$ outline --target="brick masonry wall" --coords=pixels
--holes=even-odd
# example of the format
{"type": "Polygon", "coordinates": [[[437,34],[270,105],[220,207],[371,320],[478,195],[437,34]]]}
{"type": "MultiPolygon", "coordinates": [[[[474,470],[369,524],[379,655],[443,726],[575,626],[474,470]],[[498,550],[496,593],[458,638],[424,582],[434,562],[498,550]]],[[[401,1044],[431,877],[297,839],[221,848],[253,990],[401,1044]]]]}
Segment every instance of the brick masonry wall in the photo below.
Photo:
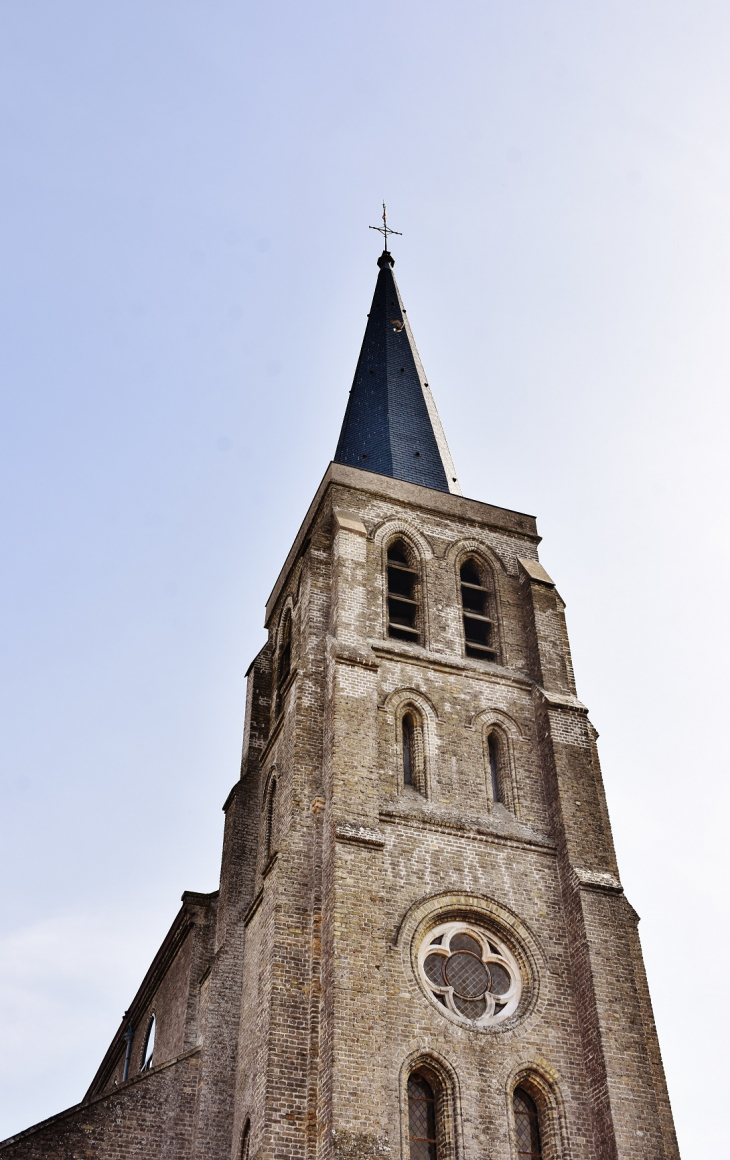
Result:
{"type": "MultiPolygon", "coordinates": [[[[248,1160],[348,1160],[352,1157],[408,1160],[406,1083],[410,1068],[427,1067],[439,1106],[439,1160],[505,1160],[516,1157],[511,1102],[516,1084],[527,1085],[540,1109],[545,1160],[674,1160],[678,1156],[633,912],[620,887],[593,730],[575,691],[562,601],[537,561],[537,534],[533,518],[346,467],[331,465],[266,606],[269,641],[250,668],[240,780],[228,798],[219,896],[186,896],[195,934],[166,976],[137,1000],[140,1021],[166,993],[165,1051],[196,1046],[195,1061],[135,1081],[87,1106],[95,1121],[84,1156],[137,1156],[147,1111],[120,1122],[114,1107],[132,1108],[145,1083],[166,1105],[157,1109],[181,1157],[240,1159],[245,1124],[249,1123],[248,1160]],[[519,966],[523,991],[520,1007],[506,1022],[481,1031],[448,1019],[419,981],[415,963],[420,942],[434,925],[452,919],[473,921],[509,946],[519,966]],[[477,551],[493,580],[498,652],[494,663],[464,656],[458,566],[477,551]],[[406,537],[419,564],[420,644],[389,639],[386,628],[386,552],[395,535],[406,537]],[[401,715],[409,705],[422,726],[418,788],[402,784],[401,715]],[[494,801],[486,740],[490,728],[499,729],[504,802],[494,801]],[[277,683],[283,615],[292,617],[291,670],[277,683]],[[128,1141],[109,1152],[116,1125],[128,1141]]],[[[81,1138],[76,1111],[39,1130],[50,1155],[71,1156],[81,1138]]],[[[118,1036],[100,1073],[111,1084],[120,1065],[118,1036]]],[[[30,1136],[0,1153],[35,1158],[30,1136]]]]}
{"type": "Polygon", "coordinates": [[[5,1142],[2,1148],[2,1157],[13,1160],[87,1160],[88,1156],[100,1160],[177,1160],[190,1154],[197,1083],[198,1053],[193,1051],[180,1059],[140,1076],[119,1090],[97,1097],[5,1142]]]}

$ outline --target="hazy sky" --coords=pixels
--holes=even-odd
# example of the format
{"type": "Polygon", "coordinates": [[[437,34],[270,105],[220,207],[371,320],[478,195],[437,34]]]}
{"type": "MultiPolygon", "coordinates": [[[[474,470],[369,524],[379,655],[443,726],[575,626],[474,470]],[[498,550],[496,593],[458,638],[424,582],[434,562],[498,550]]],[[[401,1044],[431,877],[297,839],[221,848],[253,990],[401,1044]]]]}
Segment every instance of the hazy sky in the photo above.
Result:
{"type": "Polygon", "coordinates": [[[3,791],[0,1022],[2,1029],[0,1138],[80,1100],[186,889],[216,889],[224,800],[238,773],[246,667],[263,641],[263,605],[336,443],[376,277],[380,201],[388,201],[397,276],[466,495],[538,515],[543,560],[566,602],[579,691],[596,726],[625,892],[643,918],[640,927],[683,1160],[730,1153],[725,1070],[728,913],[726,678],[728,659],[728,372],[730,365],[730,6],[719,0],[539,0],[311,2],[5,0],[0,9],[2,416],[3,791]]]}

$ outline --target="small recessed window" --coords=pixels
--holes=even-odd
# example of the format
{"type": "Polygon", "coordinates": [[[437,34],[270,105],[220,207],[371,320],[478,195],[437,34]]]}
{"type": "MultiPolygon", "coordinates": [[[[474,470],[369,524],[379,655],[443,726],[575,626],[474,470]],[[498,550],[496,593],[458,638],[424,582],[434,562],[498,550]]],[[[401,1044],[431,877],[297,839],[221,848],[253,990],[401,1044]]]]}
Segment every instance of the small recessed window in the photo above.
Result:
{"type": "Polygon", "coordinates": [[[292,631],[291,614],[288,609],[284,615],[280,638],[277,674],[277,687],[281,688],[289,675],[291,667],[291,643],[292,631]]]}
{"type": "Polygon", "coordinates": [[[267,797],[266,808],[264,823],[264,864],[267,865],[274,852],[274,838],[276,798],[277,782],[276,778],[272,778],[267,797]]]}
{"type": "Polygon", "coordinates": [[[144,1045],[141,1071],[149,1070],[152,1066],[154,1053],[156,1020],[154,1015],[152,1015],[147,1030],[145,1038],[144,1045]]]}
{"type": "Polygon", "coordinates": [[[543,1155],[538,1108],[529,1093],[522,1088],[517,1088],[514,1093],[513,1104],[517,1150],[517,1156],[534,1160],[542,1160],[543,1155]]]}
{"type": "Polygon", "coordinates": [[[249,1160],[250,1140],[250,1120],[247,1119],[242,1136],[240,1152],[240,1160],[249,1160]]]}
{"type": "Polygon", "coordinates": [[[497,656],[495,632],[495,623],[492,615],[493,601],[493,593],[486,567],[474,557],[470,557],[461,565],[460,574],[461,603],[466,655],[472,657],[493,661],[497,656]]]}
{"type": "Polygon", "coordinates": [[[396,540],[389,548],[387,553],[388,611],[388,635],[393,638],[420,644],[418,586],[419,578],[419,571],[414,565],[413,554],[402,540],[396,540]]]}
{"type": "Polygon", "coordinates": [[[437,1160],[436,1117],[436,1103],[434,1090],[424,1076],[414,1072],[408,1079],[408,1096],[410,1160],[437,1160]]]}
{"type": "Polygon", "coordinates": [[[504,796],[502,776],[502,755],[500,741],[497,733],[493,732],[488,735],[487,743],[493,802],[504,803],[504,796]]]}
{"type": "Polygon", "coordinates": [[[419,711],[413,706],[407,706],[401,718],[400,728],[401,732],[402,784],[406,786],[411,786],[425,796],[427,792],[427,786],[423,719],[419,711]]]}
{"type": "Polygon", "coordinates": [[[403,718],[402,723],[403,759],[403,780],[405,785],[413,785],[413,780],[414,736],[414,722],[411,713],[406,713],[403,718]]]}

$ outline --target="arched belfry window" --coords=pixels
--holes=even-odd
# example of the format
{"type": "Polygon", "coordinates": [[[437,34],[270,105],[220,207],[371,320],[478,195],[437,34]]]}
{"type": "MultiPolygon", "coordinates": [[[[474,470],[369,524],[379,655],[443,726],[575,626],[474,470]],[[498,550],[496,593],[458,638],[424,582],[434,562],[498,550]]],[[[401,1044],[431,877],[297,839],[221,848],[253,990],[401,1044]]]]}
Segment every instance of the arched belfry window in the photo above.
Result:
{"type": "Polygon", "coordinates": [[[493,661],[497,659],[496,628],[493,615],[494,609],[493,583],[486,565],[475,556],[465,559],[460,568],[460,583],[463,624],[466,656],[493,661]]]}
{"type": "Polygon", "coordinates": [[[408,1079],[408,1132],[410,1147],[410,1160],[438,1160],[437,1139],[437,1119],[436,1096],[433,1088],[427,1079],[418,1072],[413,1072],[408,1079]]]}
{"type": "Polygon", "coordinates": [[[409,641],[416,644],[421,643],[421,635],[419,597],[419,572],[413,551],[402,539],[397,539],[388,547],[387,560],[387,590],[388,635],[392,638],[409,641]]]}
{"type": "Polygon", "coordinates": [[[542,1160],[543,1155],[538,1107],[532,1097],[523,1087],[519,1087],[514,1091],[513,1102],[517,1157],[533,1160],[542,1160]]]}
{"type": "Polygon", "coordinates": [[[505,804],[504,781],[504,747],[497,732],[493,730],[487,737],[487,746],[492,797],[494,802],[505,804]]]}

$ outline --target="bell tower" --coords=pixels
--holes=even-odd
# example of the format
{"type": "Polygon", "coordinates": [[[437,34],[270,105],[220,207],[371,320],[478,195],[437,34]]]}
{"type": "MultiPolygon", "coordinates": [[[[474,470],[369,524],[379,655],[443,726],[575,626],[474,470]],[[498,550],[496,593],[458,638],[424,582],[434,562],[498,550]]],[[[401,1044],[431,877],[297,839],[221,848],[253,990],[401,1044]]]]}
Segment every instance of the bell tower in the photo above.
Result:
{"type": "Polygon", "coordinates": [[[208,896],[185,892],[182,909],[129,1010],[82,1104],[0,1146],[7,1157],[76,1156],[80,1140],[91,1157],[156,1156],[221,1160],[678,1160],[677,1147],[637,931],[638,917],[622,893],[593,730],[575,687],[561,596],[539,560],[535,518],[463,496],[386,249],[380,257],[376,288],[338,445],[265,606],[268,641],[249,668],[241,775],[227,799],[220,891],[208,896]]]}

